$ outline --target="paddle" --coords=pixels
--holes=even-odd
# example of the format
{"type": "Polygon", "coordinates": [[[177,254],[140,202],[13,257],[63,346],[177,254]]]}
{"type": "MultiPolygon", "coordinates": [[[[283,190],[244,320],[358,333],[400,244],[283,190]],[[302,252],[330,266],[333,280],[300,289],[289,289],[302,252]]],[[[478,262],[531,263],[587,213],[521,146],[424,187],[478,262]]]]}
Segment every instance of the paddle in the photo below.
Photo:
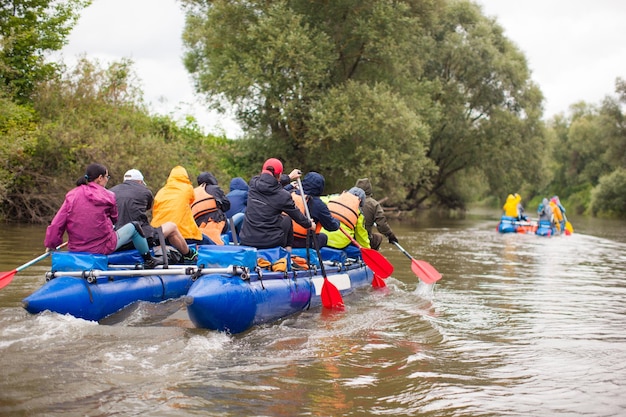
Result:
{"type": "Polygon", "coordinates": [[[352,243],[360,249],[363,260],[373,271],[376,277],[377,274],[381,278],[387,278],[393,273],[394,267],[381,253],[373,249],[363,247],[347,232],[340,226],[340,230],[350,239],[352,243]]]}
{"type": "MultiPolygon", "coordinates": [[[[343,309],[344,305],[342,297],[336,286],[328,280],[323,260],[321,255],[317,238],[312,230],[308,230],[307,235],[312,234],[312,238],[319,262],[324,280],[321,291],[321,297],[322,305],[326,308],[332,308],[343,309]]],[[[301,181],[299,176],[297,180],[306,215],[309,220],[313,223],[305,197],[301,181]]]]}
{"type": "MultiPolygon", "coordinates": [[[[52,251],[49,251],[26,263],[18,267],[13,270],[8,272],[4,272],[0,273],[0,290],[10,284],[14,277],[16,273],[21,271],[29,267],[51,255],[52,251]]],[[[65,242],[55,248],[58,250],[66,246],[68,242],[65,242]]]]}
{"type": "Polygon", "coordinates": [[[417,260],[410,255],[398,242],[393,242],[408,258],[412,260],[412,264],[411,268],[414,273],[425,283],[430,284],[434,283],[439,280],[443,276],[431,265],[425,261],[417,260]]]}
{"type": "Polygon", "coordinates": [[[565,234],[569,236],[570,235],[574,232],[574,229],[572,225],[569,221],[564,213],[563,212],[563,216],[565,221],[565,234]]]}
{"type": "Polygon", "coordinates": [[[375,273],[372,282],[372,287],[375,288],[382,288],[386,287],[386,284],[382,278],[381,278],[376,274],[375,273]]]}

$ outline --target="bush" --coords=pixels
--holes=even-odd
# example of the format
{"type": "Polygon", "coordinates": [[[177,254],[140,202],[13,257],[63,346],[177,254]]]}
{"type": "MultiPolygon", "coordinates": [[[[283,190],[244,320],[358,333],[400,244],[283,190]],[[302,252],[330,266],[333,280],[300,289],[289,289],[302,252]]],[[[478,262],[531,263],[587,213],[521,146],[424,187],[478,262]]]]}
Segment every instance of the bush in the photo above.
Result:
{"type": "Polygon", "coordinates": [[[594,216],[599,215],[614,217],[626,218],[626,193],[623,192],[626,190],[626,169],[619,168],[610,174],[600,178],[599,183],[592,191],[592,195],[591,210],[594,216]]]}

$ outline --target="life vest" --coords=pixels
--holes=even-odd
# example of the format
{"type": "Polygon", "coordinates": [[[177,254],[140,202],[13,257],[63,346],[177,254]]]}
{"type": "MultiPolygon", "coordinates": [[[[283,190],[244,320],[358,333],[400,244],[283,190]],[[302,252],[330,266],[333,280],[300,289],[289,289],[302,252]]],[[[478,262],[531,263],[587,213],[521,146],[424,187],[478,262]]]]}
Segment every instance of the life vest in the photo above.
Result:
{"type": "Polygon", "coordinates": [[[194,188],[194,201],[191,206],[191,209],[194,219],[198,219],[199,217],[207,214],[215,212],[218,210],[217,203],[214,197],[208,193],[207,193],[204,184],[194,188]]]}
{"type": "MultiPolygon", "coordinates": [[[[292,220],[294,237],[303,239],[307,237],[307,230],[296,222],[292,220]]],[[[306,216],[306,211],[302,200],[302,196],[294,192],[290,194],[297,208],[306,216]]],[[[319,221],[316,226],[315,234],[319,234],[322,227],[319,221]]],[[[308,202],[309,196],[304,195],[307,202],[308,202]]]]}
{"type": "Polygon", "coordinates": [[[360,198],[348,192],[344,192],[328,201],[328,207],[332,216],[348,227],[352,230],[355,228],[358,220],[360,203],[360,198]]]}

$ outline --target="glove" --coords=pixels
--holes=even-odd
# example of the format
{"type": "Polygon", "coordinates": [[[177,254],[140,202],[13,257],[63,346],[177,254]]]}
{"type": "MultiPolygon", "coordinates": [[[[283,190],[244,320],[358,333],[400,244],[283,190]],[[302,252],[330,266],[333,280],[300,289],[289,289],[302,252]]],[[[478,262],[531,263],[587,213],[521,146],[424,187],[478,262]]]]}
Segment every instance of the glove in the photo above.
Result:
{"type": "Polygon", "coordinates": [[[394,233],[390,233],[388,236],[388,240],[390,244],[397,243],[398,241],[394,233]]]}

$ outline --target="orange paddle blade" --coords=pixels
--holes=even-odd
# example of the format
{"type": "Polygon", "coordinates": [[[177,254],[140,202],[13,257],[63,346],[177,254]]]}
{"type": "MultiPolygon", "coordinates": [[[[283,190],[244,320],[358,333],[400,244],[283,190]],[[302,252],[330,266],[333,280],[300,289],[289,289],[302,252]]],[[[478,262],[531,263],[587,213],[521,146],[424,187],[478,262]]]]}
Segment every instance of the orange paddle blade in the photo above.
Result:
{"type": "Polygon", "coordinates": [[[414,259],[412,259],[412,263],[411,268],[414,273],[426,284],[431,284],[441,279],[442,275],[431,265],[428,262],[414,259]]]}
{"type": "Polygon", "coordinates": [[[336,286],[325,277],[324,278],[324,282],[322,286],[321,293],[321,297],[322,305],[326,308],[343,310],[345,306],[344,305],[342,297],[339,291],[336,286]]]}

